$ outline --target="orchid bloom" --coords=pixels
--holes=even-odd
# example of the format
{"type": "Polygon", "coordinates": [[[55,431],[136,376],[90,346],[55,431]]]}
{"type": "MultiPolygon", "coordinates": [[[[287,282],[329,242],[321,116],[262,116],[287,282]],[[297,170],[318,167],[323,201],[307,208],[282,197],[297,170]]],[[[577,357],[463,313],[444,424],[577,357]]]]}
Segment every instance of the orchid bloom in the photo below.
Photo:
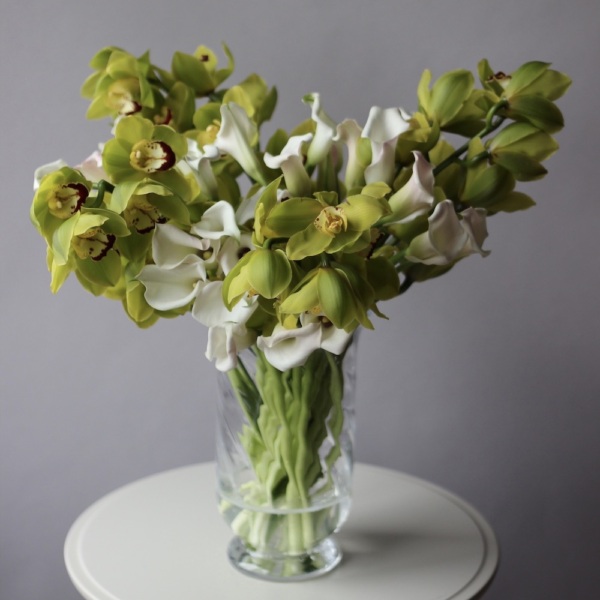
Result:
{"type": "Polygon", "coordinates": [[[306,196],[310,195],[311,189],[311,180],[304,166],[304,160],[303,147],[313,139],[313,134],[309,133],[303,135],[291,136],[279,155],[275,156],[265,152],[264,161],[267,166],[272,169],[281,169],[285,178],[286,186],[292,196],[306,196]]]}
{"type": "Polygon", "coordinates": [[[352,334],[334,326],[329,322],[316,315],[305,313],[300,317],[301,327],[289,329],[278,323],[270,336],[259,336],[256,342],[259,349],[263,351],[268,362],[281,371],[304,365],[312,352],[320,348],[338,355],[342,353],[348,344],[352,334]]]}
{"type": "Polygon", "coordinates": [[[412,240],[406,252],[406,258],[411,261],[431,265],[447,265],[473,253],[478,253],[486,257],[490,252],[482,250],[482,245],[487,235],[485,217],[486,213],[485,209],[471,207],[461,212],[461,220],[457,215],[451,200],[444,200],[437,205],[429,219],[429,227],[428,231],[417,236],[412,240]]]}
{"type": "Polygon", "coordinates": [[[256,123],[250,119],[242,107],[231,102],[222,105],[220,110],[221,116],[221,125],[215,140],[215,146],[223,153],[229,155],[238,162],[245,172],[251,177],[264,185],[266,181],[260,164],[253,148],[257,141],[258,133],[256,123]]]}
{"type": "Polygon", "coordinates": [[[434,201],[434,178],[432,165],[427,161],[421,152],[412,152],[415,158],[412,175],[408,182],[393,195],[388,200],[393,213],[385,220],[389,223],[407,223],[420,216],[428,213],[432,208],[434,201]]]}
{"type": "Polygon", "coordinates": [[[372,162],[365,170],[365,177],[366,183],[381,181],[391,184],[394,178],[395,162],[395,150],[397,141],[400,134],[410,129],[409,116],[401,108],[391,108],[383,109],[374,105],[371,109],[361,137],[367,138],[371,141],[372,155],[372,162]]]}

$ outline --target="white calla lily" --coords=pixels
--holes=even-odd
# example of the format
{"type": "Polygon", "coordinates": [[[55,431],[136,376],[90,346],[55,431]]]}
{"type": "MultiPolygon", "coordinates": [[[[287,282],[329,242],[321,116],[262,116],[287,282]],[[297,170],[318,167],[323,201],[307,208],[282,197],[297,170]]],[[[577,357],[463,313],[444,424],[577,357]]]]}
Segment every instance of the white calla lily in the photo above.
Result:
{"type": "Polygon", "coordinates": [[[222,105],[220,110],[221,114],[221,125],[215,140],[215,145],[220,151],[233,157],[250,177],[264,185],[267,184],[254,148],[258,138],[258,130],[255,122],[250,119],[244,109],[240,106],[231,102],[222,105]]]}
{"type": "Polygon", "coordinates": [[[246,328],[245,324],[258,306],[256,302],[243,298],[229,311],[224,304],[222,296],[223,281],[214,281],[206,284],[199,292],[192,310],[192,314],[195,319],[209,328],[206,356],[210,361],[214,360],[218,370],[226,371],[237,366],[237,354],[242,350],[252,345],[256,338],[256,334],[246,328]]]}
{"type": "Polygon", "coordinates": [[[256,342],[259,349],[263,351],[268,362],[281,371],[304,365],[312,352],[318,349],[323,349],[334,354],[339,355],[344,351],[352,337],[352,333],[348,333],[341,329],[335,327],[330,323],[325,323],[316,315],[305,313],[300,317],[301,327],[289,329],[278,323],[270,336],[259,336],[256,342]]]}
{"type": "Polygon", "coordinates": [[[393,180],[395,168],[395,150],[397,141],[400,134],[410,129],[410,125],[408,121],[409,115],[399,108],[389,108],[383,109],[374,105],[370,111],[362,135],[371,141],[372,153],[372,162],[365,170],[365,179],[367,184],[381,181],[391,184],[393,180]]]}
{"type": "Polygon", "coordinates": [[[202,192],[205,192],[210,199],[214,200],[218,200],[218,185],[217,180],[211,168],[211,161],[218,157],[219,151],[214,147],[214,152],[203,152],[199,147],[196,140],[188,139],[188,152],[185,158],[185,162],[192,170],[202,192]]]}
{"type": "Polygon", "coordinates": [[[359,141],[362,136],[362,129],[355,120],[350,119],[346,119],[337,126],[336,135],[333,142],[340,141],[346,144],[348,155],[344,181],[347,188],[351,189],[362,186],[365,182],[364,175],[365,167],[359,159],[358,147],[359,141]]]}
{"type": "Polygon", "coordinates": [[[94,182],[98,182],[101,180],[107,180],[109,179],[103,167],[102,156],[101,152],[97,150],[78,165],[74,167],[76,169],[80,171],[87,180],[94,182]]]}
{"type": "Polygon", "coordinates": [[[437,205],[429,219],[429,227],[428,231],[415,237],[411,242],[406,253],[406,258],[411,261],[431,265],[446,265],[473,253],[478,253],[486,257],[490,252],[482,250],[481,246],[487,234],[485,223],[485,210],[469,208],[461,213],[462,221],[457,215],[451,200],[444,200],[437,205]]]}
{"type": "Polygon", "coordinates": [[[307,134],[290,137],[287,143],[281,151],[279,155],[275,156],[265,152],[264,161],[267,166],[272,169],[281,169],[284,176],[287,188],[293,196],[309,196],[311,189],[311,180],[304,166],[305,157],[303,151],[304,146],[313,139],[313,134],[307,132],[307,134]]]}
{"type": "Polygon", "coordinates": [[[230,236],[239,240],[240,234],[240,230],[236,221],[236,214],[231,204],[224,200],[220,200],[204,212],[200,221],[192,226],[191,233],[202,238],[213,239],[218,239],[224,236],[230,236]]]}
{"type": "Polygon", "coordinates": [[[158,310],[166,311],[185,306],[195,299],[203,286],[206,285],[205,278],[206,272],[202,262],[194,262],[190,263],[184,263],[169,269],[159,267],[155,265],[148,265],[143,268],[137,278],[146,288],[144,296],[149,305],[158,310]]]}
{"type": "Polygon", "coordinates": [[[318,164],[326,157],[333,143],[333,139],[336,133],[336,124],[325,112],[321,106],[320,94],[316,93],[305,95],[302,101],[311,107],[311,118],[316,124],[316,129],[307,154],[307,164],[311,166],[318,164]]]}
{"type": "Polygon", "coordinates": [[[152,242],[153,258],[157,266],[164,269],[168,269],[173,268],[183,263],[206,262],[200,258],[200,255],[210,251],[211,245],[209,240],[203,240],[193,235],[191,235],[170,224],[161,224],[156,226],[154,233],[152,242]]]}
{"type": "Polygon", "coordinates": [[[435,181],[433,173],[433,167],[425,158],[421,152],[412,152],[415,158],[412,175],[408,182],[389,199],[389,204],[392,210],[391,216],[385,219],[385,223],[407,223],[420,216],[428,213],[434,205],[434,189],[435,181]]]}
{"type": "Polygon", "coordinates": [[[210,327],[208,331],[208,340],[207,349],[205,355],[208,360],[215,361],[215,365],[218,370],[224,372],[228,371],[236,367],[238,363],[238,353],[254,344],[257,335],[242,325],[227,324],[225,325],[210,327]]]}
{"type": "Polygon", "coordinates": [[[321,335],[321,326],[317,323],[310,323],[304,326],[290,330],[280,324],[276,325],[270,336],[259,336],[256,342],[259,349],[263,351],[268,362],[281,371],[304,365],[311,353],[320,347],[321,335]]]}
{"type": "Polygon", "coordinates": [[[232,237],[226,239],[219,249],[217,256],[217,260],[224,274],[226,276],[245,253],[254,249],[254,245],[252,242],[252,235],[248,233],[241,233],[239,240],[232,237]]]}
{"type": "Polygon", "coordinates": [[[320,327],[321,331],[321,338],[319,347],[327,351],[337,355],[341,354],[346,348],[355,332],[348,333],[343,329],[335,327],[329,322],[324,322],[322,316],[311,314],[313,313],[305,313],[300,316],[300,321],[303,326],[313,323],[317,323],[320,327]]]}

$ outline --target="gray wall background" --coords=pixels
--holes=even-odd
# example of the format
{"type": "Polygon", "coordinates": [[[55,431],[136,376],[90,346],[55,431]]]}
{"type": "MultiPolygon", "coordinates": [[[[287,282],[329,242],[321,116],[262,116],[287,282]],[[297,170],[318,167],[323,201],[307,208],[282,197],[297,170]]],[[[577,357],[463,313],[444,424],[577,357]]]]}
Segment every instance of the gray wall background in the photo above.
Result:
{"type": "Polygon", "coordinates": [[[304,93],[320,90],[327,110],[336,121],[351,116],[364,123],[371,105],[416,107],[416,87],[422,70],[476,69],[478,59],[488,57],[494,69],[511,71],[527,60],[545,60],[571,75],[575,83],[560,105],[568,122],[546,179],[526,186],[539,205],[526,213],[491,218],[488,259],[468,258],[444,278],[413,287],[408,294],[382,307],[391,319],[362,337],[360,352],[357,458],[424,477],[466,498],[490,520],[502,546],[502,562],[489,599],[589,599],[599,593],[600,481],[600,374],[598,150],[598,76],[600,9],[592,0],[417,1],[308,1],[81,1],[3,0],[0,23],[2,223],[0,273],[1,431],[0,596],[1,600],[77,599],[63,566],[62,544],[70,524],[89,504],[118,486],[157,471],[213,458],[214,372],[203,357],[207,332],[190,318],[160,323],[148,331],[136,330],[116,303],[90,296],[70,280],[57,297],[50,295],[42,241],[28,221],[33,168],[60,157],[75,165],[109,135],[108,123],[84,121],[87,103],[78,96],[91,56],[104,45],[121,45],[137,55],[151,47],[153,60],[168,67],[173,50],[193,51],[200,42],[215,48],[224,40],[234,51],[239,79],[256,70],[281,91],[274,123],[288,129],[309,114],[300,99],[304,93]]]}

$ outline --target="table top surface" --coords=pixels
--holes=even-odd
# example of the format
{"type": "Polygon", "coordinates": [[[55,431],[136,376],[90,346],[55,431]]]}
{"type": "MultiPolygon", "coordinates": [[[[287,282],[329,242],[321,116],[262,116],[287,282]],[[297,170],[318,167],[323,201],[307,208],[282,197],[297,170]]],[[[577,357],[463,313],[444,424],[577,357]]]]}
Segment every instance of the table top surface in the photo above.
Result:
{"type": "Polygon", "coordinates": [[[287,600],[314,598],[356,600],[364,598],[422,600],[469,600],[475,598],[491,581],[498,565],[498,547],[493,531],[481,515],[461,499],[438,487],[419,479],[387,469],[361,464],[355,465],[353,506],[348,520],[337,536],[344,554],[341,565],[331,573],[316,579],[293,583],[275,583],[258,580],[241,574],[229,564],[226,554],[227,545],[233,535],[217,511],[214,463],[205,463],[164,472],[135,482],[117,490],[94,503],[73,523],[65,543],[65,562],[73,584],[86,600],[196,600],[203,598],[228,600],[239,595],[246,600],[280,600],[283,591],[287,600]]]}

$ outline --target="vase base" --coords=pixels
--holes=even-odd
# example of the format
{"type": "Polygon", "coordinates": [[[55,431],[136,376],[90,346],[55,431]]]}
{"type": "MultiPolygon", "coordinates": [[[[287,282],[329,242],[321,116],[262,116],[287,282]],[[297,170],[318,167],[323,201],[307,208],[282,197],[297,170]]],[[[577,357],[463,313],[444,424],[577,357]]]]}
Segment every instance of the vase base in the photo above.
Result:
{"type": "Polygon", "coordinates": [[[266,556],[250,550],[239,537],[234,537],[228,547],[228,557],[233,566],[245,574],[264,580],[284,582],[289,581],[300,581],[319,577],[331,571],[340,563],[342,556],[342,551],[336,540],[331,537],[327,538],[306,553],[295,555],[266,556]]]}

